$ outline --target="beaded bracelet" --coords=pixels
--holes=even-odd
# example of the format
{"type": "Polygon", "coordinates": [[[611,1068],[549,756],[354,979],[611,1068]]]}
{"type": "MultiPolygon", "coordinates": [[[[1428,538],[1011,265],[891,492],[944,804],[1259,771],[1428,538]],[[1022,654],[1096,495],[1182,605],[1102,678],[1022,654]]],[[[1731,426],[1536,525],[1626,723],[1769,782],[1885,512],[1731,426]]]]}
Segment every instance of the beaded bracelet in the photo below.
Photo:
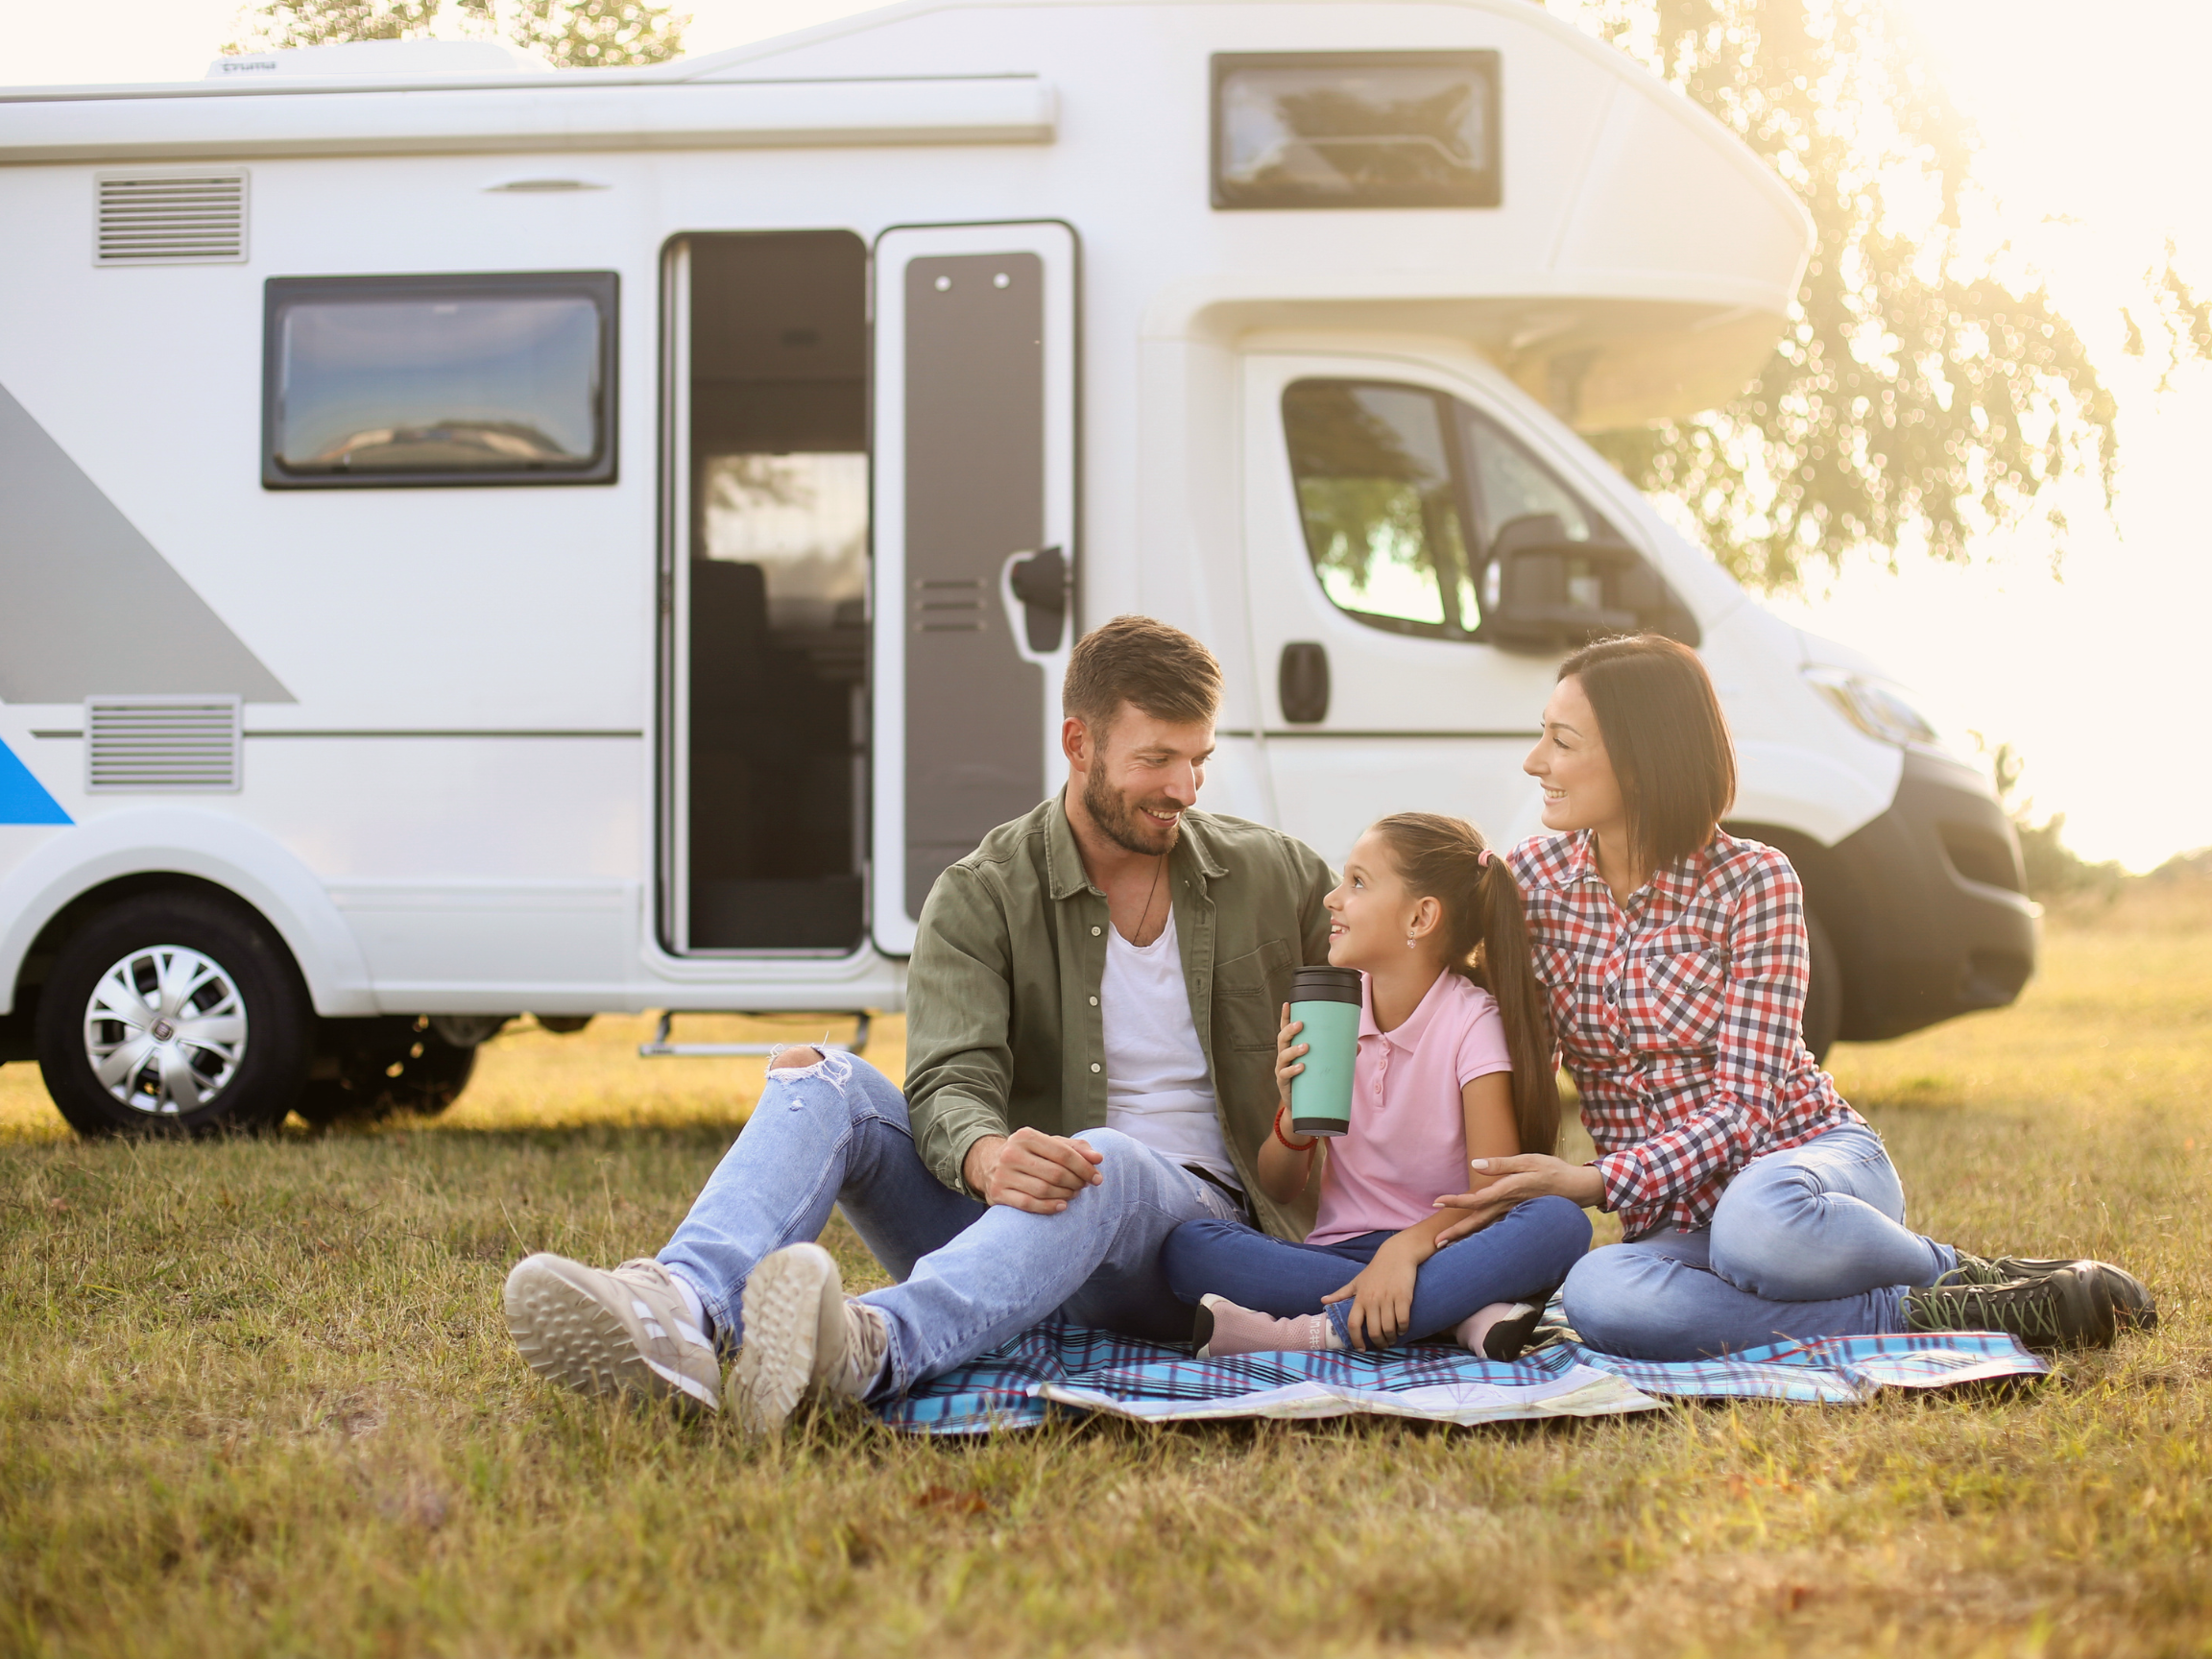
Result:
{"type": "Polygon", "coordinates": [[[1280,1103],[1272,1120],[1272,1130],[1276,1140],[1293,1152],[1310,1153],[1318,1142],[1320,1137],[1316,1136],[1307,1139],[1303,1144],[1291,1141],[1284,1133],[1282,1126],[1284,1108],[1280,1103]]]}

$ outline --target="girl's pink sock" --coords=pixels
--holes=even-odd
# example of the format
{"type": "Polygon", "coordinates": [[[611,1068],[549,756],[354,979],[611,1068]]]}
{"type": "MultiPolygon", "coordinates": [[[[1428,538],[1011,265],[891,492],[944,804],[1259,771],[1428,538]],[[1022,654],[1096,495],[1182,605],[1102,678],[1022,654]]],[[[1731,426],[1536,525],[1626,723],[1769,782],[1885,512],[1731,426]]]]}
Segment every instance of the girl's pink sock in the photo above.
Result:
{"type": "Polygon", "coordinates": [[[1199,1358],[1271,1352],[1335,1352],[1344,1348],[1328,1314],[1279,1317],[1245,1309],[1216,1294],[1202,1296],[1194,1332],[1199,1358]]]}

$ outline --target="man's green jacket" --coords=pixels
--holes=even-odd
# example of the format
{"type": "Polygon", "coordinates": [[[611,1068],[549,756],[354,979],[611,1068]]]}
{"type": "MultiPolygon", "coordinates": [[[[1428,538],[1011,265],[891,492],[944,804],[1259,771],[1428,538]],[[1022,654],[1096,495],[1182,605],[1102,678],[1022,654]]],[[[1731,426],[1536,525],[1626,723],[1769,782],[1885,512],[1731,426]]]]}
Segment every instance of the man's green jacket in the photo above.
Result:
{"type": "MultiPolygon", "coordinates": [[[[906,1093],[918,1152],[940,1181],[974,1197],[962,1171],[974,1141],[1026,1125],[1056,1136],[1077,1136],[1107,1122],[1107,1076],[1099,996],[1110,923],[1107,901],[1086,875],[1062,802],[1058,795],[987,835],[979,848],[940,875],[924,906],[909,970],[906,1093]]],[[[1295,968],[1327,960],[1329,918],[1323,901],[1334,878],[1320,857],[1295,838],[1247,821],[1189,810],[1164,877],[1170,894],[1193,1022],[1208,1062],[1226,1146],[1263,1228],[1280,1238],[1302,1238],[1312,1223],[1314,1191],[1285,1207],[1259,1194],[1255,1158],[1275,1113],[1274,1042],[1295,968]]]]}

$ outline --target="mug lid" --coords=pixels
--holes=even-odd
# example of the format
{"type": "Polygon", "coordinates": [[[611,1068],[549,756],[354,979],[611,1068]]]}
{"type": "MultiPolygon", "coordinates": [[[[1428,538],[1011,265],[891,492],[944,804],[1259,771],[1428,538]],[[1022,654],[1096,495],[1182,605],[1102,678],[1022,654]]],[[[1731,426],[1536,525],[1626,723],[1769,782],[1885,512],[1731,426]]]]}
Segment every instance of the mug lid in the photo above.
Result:
{"type": "Polygon", "coordinates": [[[1290,1001],[1333,1001],[1358,1004],[1363,1000],[1360,974],[1356,970],[1324,965],[1299,968],[1293,974],[1290,1001]]]}

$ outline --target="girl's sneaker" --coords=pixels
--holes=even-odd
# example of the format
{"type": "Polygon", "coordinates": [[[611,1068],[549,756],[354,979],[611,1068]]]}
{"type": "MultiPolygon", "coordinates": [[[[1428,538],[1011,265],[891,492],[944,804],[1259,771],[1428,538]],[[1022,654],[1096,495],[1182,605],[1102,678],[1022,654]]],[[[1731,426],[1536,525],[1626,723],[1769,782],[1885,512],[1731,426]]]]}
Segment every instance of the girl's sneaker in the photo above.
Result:
{"type": "Polygon", "coordinates": [[[1192,1335],[1196,1358],[1204,1358],[1274,1352],[1335,1352],[1344,1348],[1328,1314],[1277,1317],[1241,1307],[1217,1294],[1203,1295],[1195,1313],[1192,1335]]]}
{"type": "Polygon", "coordinates": [[[1503,1361],[1516,1360],[1530,1341],[1543,1316],[1543,1304],[1501,1303],[1486,1306],[1455,1327],[1453,1334],[1469,1352],[1481,1358],[1503,1361]]]}

